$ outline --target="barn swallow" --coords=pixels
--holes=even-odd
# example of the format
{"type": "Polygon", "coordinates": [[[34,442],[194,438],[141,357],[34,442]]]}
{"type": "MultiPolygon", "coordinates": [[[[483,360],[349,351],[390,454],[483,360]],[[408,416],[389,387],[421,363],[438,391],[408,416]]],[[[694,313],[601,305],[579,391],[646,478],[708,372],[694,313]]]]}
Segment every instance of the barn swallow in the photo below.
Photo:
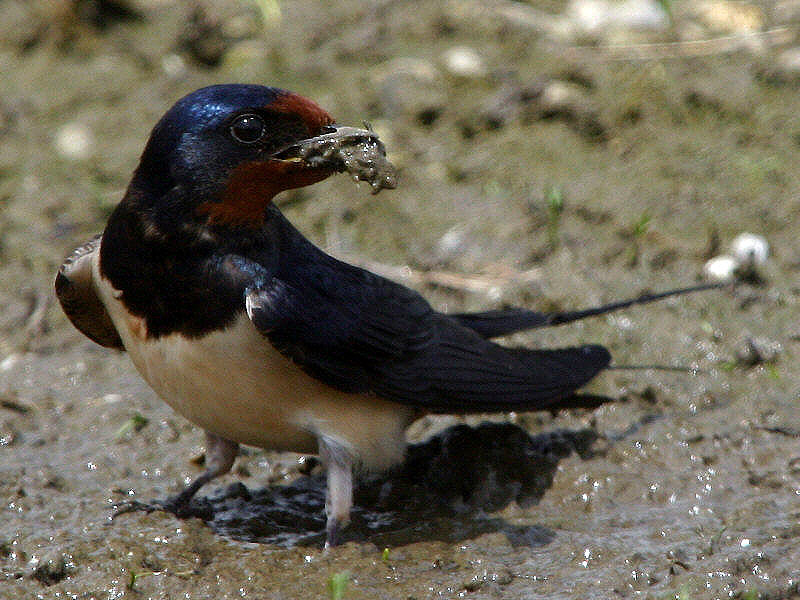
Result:
{"type": "Polygon", "coordinates": [[[489,339],[527,328],[575,320],[581,313],[565,313],[556,318],[521,308],[451,316],[437,312],[418,293],[368,271],[336,260],[306,240],[271,202],[278,193],[323,180],[337,171],[327,163],[301,159],[303,144],[338,130],[331,116],[311,100],[285,90],[255,85],[218,85],[197,90],[177,102],[154,127],[126,193],[110,217],[103,234],[75,251],[60,269],[54,285],[65,312],[76,327],[98,344],[125,350],[142,377],[173,409],[206,431],[207,470],[167,504],[177,513],[206,482],[230,470],[240,444],[319,455],[327,475],[327,545],[335,545],[351,510],[353,468],[386,469],[404,458],[404,429],[422,414],[554,409],[598,404],[572,394],[610,364],[610,352],[598,345],[543,350],[502,347],[489,339]]]}

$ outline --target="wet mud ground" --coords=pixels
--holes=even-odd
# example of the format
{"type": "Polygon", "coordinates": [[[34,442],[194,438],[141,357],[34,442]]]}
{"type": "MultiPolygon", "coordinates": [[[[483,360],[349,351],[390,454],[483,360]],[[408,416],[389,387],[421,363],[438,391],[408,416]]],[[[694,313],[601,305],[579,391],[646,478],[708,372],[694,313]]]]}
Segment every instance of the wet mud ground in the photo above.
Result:
{"type": "Polygon", "coordinates": [[[791,59],[798,45],[798,3],[671,3],[672,18],[649,30],[572,30],[567,3],[288,2],[181,4],[145,0],[127,3],[6,2],[0,5],[0,591],[0,598],[784,598],[800,597],[800,355],[798,210],[800,206],[800,76],[791,59]],[[427,418],[411,427],[409,461],[393,474],[363,477],[344,546],[322,553],[322,482],[311,461],[249,448],[238,458],[233,473],[203,489],[194,508],[203,519],[136,513],[109,520],[112,503],[165,497],[201,471],[202,434],[155,397],[123,355],[96,346],[73,330],[53,301],[51,283],[61,258],[100,229],[122,193],[151,126],[177,97],[205,84],[234,81],[270,83],[314,97],[344,125],[370,121],[399,171],[397,188],[373,196],[343,175],[282,197],[285,212],[301,231],[333,254],[383,269],[418,288],[442,311],[486,309],[508,304],[563,311],[697,281],[707,258],[723,252],[740,231],[764,234],[773,250],[757,284],[676,299],[554,329],[515,335],[504,342],[534,347],[599,342],[611,348],[615,363],[685,366],[695,371],[620,370],[604,373],[587,390],[617,399],[595,411],[427,418]],[[644,45],[695,39],[722,40],[743,34],[740,45],[644,45]]]}

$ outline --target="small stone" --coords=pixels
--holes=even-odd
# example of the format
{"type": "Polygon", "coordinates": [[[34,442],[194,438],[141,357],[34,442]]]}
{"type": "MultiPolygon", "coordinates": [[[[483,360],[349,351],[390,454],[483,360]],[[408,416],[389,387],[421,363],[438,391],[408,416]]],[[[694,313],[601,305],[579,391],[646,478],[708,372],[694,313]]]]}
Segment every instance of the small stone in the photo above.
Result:
{"type": "Polygon", "coordinates": [[[171,78],[178,78],[186,74],[186,64],[183,58],[177,54],[172,53],[164,56],[161,61],[161,65],[162,69],[167,76],[171,78]]]}
{"type": "Polygon", "coordinates": [[[477,51],[469,47],[459,46],[451,48],[444,53],[444,62],[447,69],[451,74],[462,77],[468,77],[475,78],[485,76],[487,71],[484,61],[477,51]]]}
{"type": "Polygon", "coordinates": [[[800,77],[800,47],[795,47],[784,50],[778,54],[775,60],[776,65],[783,73],[800,77]]]}
{"type": "Polygon", "coordinates": [[[738,262],[734,257],[727,255],[719,255],[708,260],[703,267],[703,272],[706,278],[717,281],[729,281],[733,279],[736,270],[738,266],[738,262]]]}
{"type": "Polygon", "coordinates": [[[751,367],[766,363],[773,363],[782,351],[782,345],[778,342],[761,338],[753,338],[746,338],[736,354],[737,363],[742,366],[747,367],[751,367]]]}
{"type": "Polygon", "coordinates": [[[566,13],[571,22],[579,29],[585,32],[594,33],[610,29],[640,29],[661,30],[666,28],[669,24],[669,19],[661,4],[654,0],[627,0],[620,2],[613,2],[609,0],[572,0],[567,9],[566,13]]]}
{"type": "Polygon", "coordinates": [[[466,240],[466,232],[462,227],[456,226],[448,230],[439,240],[437,245],[438,257],[441,261],[445,261],[451,258],[458,253],[463,252],[466,240]]]}
{"type": "Polygon", "coordinates": [[[728,33],[745,33],[762,30],[764,22],[764,16],[762,10],[757,6],[743,2],[724,0],[706,0],[695,5],[695,9],[702,23],[706,26],[716,31],[728,33]]]}
{"type": "Polygon", "coordinates": [[[17,354],[11,354],[4,358],[0,363],[0,372],[10,371],[21,359],[21,355],[17,354]]]}
{"type": "Polygon", "coordinates": [[[551,110],[573,105],[577,101],[582,100],[584,95],[581,89],[577,85],[559,81],[554,81],[546,85],[541,95],[540,102],[545,108],[551,110]]]}
{"type": "Polygon", "coordinates": [[[86,160],[90,156],[93,143],[92,135],[89,129],[85,126],[74,122],[65,124],[57,131],[54,142],[56,151],[63,157],[72,160],[86,160]]]}
{"type": "Polygon", "coordinates": [[[732,253],[735,259],[742,265],[757,266],[765,264],[769,255],[769,245],[766,239],[760,235],[749,233],[742,233],[735,238],[732,243],[731,248],[732,253]]]}
{"type": "Polygon", "coordinates": [[[554,80],[545,85],[536,100],[531,106],[537,118],[552,119],[559,119],[566,122],[587,139],[594,142],[606,139],[606,127],[600,120],[596,108],[589,97],[580,85],[566,81],[554,80]]]}
{"type": "Polygon", "coordinates": [[[795,86],[800,82],[800,46],[796,46],[779,52],[774,56],[765,57],[766,59],[760,66],[756,66],[755,71],[757,77],[766,83],[775,86],[782,86],[786,85],[795,86]]]}

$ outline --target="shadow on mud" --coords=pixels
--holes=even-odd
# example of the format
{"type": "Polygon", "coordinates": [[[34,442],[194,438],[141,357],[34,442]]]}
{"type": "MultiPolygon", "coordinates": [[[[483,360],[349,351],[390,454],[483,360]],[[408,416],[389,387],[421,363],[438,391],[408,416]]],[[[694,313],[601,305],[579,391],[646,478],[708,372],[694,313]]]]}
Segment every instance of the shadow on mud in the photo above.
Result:
{"type": "MultiPolygon", "coordinates": [[[[536,504],[551,485],[559,461],[575,453],[586,459],[593,455],[591,447],[598,436],[593,430],[558,431],[532,436],[514,424],[485,423],[475,427],[460,425],[447,429],[429,440],[409,447],[405,463],[388,474],[361,476],[356,486],[352,522],[344,533],[343,541],[368,540],[379,546],[398,546],[420,541],[438,540],[452,542],[471,538],[484,533],[503,532],[512,545],[533,547],[547,545],[556,535],[544,527],[515,527],[499,518],[488,517],[485,513],[500,510],[513,501],[524,507],[536,504]]],[[[323,473],[300,477],[291,484],[251,490],[239,482],[207,497],[196,498],[189,507],[191,516],[204,519],[218,534],[240,540],[285,546],[322,545],[325,535],[325,481],[323,473]]]]}

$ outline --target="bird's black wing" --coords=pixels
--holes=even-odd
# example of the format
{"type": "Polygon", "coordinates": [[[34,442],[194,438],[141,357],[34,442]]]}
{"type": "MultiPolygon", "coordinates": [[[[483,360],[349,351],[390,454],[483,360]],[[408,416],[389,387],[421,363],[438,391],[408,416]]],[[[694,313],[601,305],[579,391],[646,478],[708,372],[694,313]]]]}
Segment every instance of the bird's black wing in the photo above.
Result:
{"type": "Polygon", "coordinates": [[[247,291],[246,306],[251,320],[276,348],[311,375],[339,389],[350,392],[370,392],[394,401],[436,411],[459,412],[551,408],[607,366],[611,358],[605,347],[591,346],[550,350],[507,349],[497,345],[445,315],[435,312],[421,296],[409,289],[361,269],[330,259],[287,269],[275,276],[259,277],[259,284],[247,291]]]}

